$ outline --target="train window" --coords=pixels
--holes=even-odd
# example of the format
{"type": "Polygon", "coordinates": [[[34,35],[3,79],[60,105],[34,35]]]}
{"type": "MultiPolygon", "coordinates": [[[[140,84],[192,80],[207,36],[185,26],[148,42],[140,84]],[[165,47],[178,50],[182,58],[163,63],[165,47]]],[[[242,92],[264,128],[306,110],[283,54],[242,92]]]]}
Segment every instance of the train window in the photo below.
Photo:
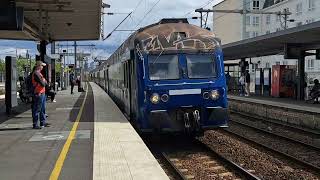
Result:
{"type": "Polygon", "coordinates": [[[216,72],[215,63],[214,59],[212,55],[188,55],[186,56],[187,60],[188,76],[190,78],[211,78],[216,76],[216,72]]]}
{"type": "Polygon", "coordinates": [[[178,56],[176,55],[164,55],[160,56],[156,55],[150,55],[149,58],[148,63],[149,61],[149,74],[150,80],[168,80],[179,79],[179,67],[178,56]]]}

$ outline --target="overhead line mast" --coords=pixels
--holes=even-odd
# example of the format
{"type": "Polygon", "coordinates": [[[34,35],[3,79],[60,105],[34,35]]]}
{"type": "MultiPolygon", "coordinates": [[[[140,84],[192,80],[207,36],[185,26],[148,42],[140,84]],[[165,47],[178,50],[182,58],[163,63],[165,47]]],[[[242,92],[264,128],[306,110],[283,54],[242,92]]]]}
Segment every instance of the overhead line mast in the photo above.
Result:
{"type": "MultiPolygon", "coordinates": [[[[200,13],[200,27],[203,28],[203,13],[206,13],[206,17],[207,17],[210,12],[215,13],[230,13],[247,14],[273,14],[281,16],[284,16],[285,22],[285,26],[286,28],[286,23],[288,20],[288,16],[293,14],[285,9],[282,13],[281,11],[275,12],[266,12],[259,10],[236,10],[219,10],[207,9],[199,8],[201,9],[197,9],[194,11],[200,13]]],[[[207,18],[206,18],[205,23],[205,28],[207,25],[207,18]]]]}

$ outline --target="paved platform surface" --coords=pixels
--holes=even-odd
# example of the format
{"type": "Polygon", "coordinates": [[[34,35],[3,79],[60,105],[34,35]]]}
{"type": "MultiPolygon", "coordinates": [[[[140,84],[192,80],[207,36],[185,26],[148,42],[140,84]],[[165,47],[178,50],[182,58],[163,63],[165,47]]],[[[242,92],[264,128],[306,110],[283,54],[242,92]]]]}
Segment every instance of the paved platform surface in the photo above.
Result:
{"type": "Polygon", "coordinates": [[[263,104],[272,106],[276,107],[287,108],[295,110],[304,111],[314,113],[320,113],[320,104],[317,104],[307,103],[304,101],[299,101],[294,99],[284,98],[262,97],[264,96],[252,96],[246,97],[242,96],[228,95],[228,99],[232,100],[236,100],[250,102],[259,104],[263,104]]]}
{"type": "Polygon", "coordinates": [[[94,94],[95,123],[94,128],[95,135],[94,144],[93,169],[93,180],[106,180],[129,179],[140,180],[144,179],[153,180],[162,180],[169,179],[158,163],[134,129],[111,99],[98,85],[91,83],[94,94]]]}
{"type": "Polygon", "coordinates": [[[72,96],[69,90],[61,91],[56,95],[57,103],[47,103],[47,113],[49,116],[48,121],[53,126],[39,130],[32,130],[32,119],[30,105],[21,103],[13,115],[9,117],[0,113],[0,179],[9,180],[32,180],[55,179],[76,180],[105,179],[168,179],[166,175],[145,145],[126,119],[104,91],[94,84],[87,84],[87,91],[82,93],[76,92],[72,96]]]}

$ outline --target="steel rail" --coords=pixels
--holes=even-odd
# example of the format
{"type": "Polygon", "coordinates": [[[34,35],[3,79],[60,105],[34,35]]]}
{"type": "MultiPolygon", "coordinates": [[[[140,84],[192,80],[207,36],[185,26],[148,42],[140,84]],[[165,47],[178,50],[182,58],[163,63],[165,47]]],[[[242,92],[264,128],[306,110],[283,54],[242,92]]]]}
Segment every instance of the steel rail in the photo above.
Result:
{"type": "Polygon", "coordinates": [[[241,176],[249,180],[259,180],[261,179],[250,172],[234,162],[220,154],[214,150],[210,148],[210,147],[199,140],[195,139],[195,143],[196,143],[203,149],[211,154],[212,156],[217,157],[218,160],[226,165],[239,174],[239,176],[241,176]]]}
{"type": "Polygon", "coordinates": [[[295,143],[300,144],[300,145],[308,147],[312,149],[320,152],[320,147],[315,146],[311,144],[296,140],[292,138],[278,134],[262,129],[258,127],[253,126],[245,123],[234,120],[229,120],[232,122],[238,124],[242,126],[244,126],[257,131],[261,131],[262,132],[279,138],[295,143]]]}
{"type": "Polygon", "coordinates": [[[256,141],[250,139],[239,134],[226,129],[221,130],[231,135],[233,135],[243,140],[255,145],[256,146],[264,148],[266,150],[284,157],[290,160],[303,167],[307,168],[312,171],[316,173],[316,174],[320,174],[320,167],[318,167],[312,164],[301,160],[288,154],[275,149],[267,146],[263,144],[256,141]]]}
{"type": "Polygon", "coordinates": [[[310,129],[310,130],[293,125],[287,124],[288,123],[277,122],[274,120],[269,118],[265,118],[252,115],[250,115],[240,112],[238,112],[231,110],[230,111],[231,114],[236,114],[240,116],[246,117],[253,118],[257,120],[266,122],[271,123],[277,125],[299,131],[303,133],[310,134],[312,136],[320,136],[320,131],[315,131],[310,129]]]}
{"type": "Polygon", "coordinates": [[[170,165],[172,169],[174,169],[176,174],[178,175],[180,179],[184,180],[188,180],[188,179],[179,169],[170,159],[163,151],[161,154],[166,161],[168,165],[170,165]]]}

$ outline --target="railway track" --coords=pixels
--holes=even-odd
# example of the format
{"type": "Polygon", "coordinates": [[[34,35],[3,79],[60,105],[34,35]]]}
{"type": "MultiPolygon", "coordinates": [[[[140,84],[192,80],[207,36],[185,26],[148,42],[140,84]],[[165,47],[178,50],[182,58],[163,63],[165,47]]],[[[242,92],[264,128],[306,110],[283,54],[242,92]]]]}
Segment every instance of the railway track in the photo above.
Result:
{"type": "Polygon", "coordinates": [[[244,179],[255,180],[260,179],[249,171],[243,168],[239,165],[235,163],[224,157],[210,148],[199,140],[195,140],[192,144],[193,147],[197,147],[197,149],[190,151],[179,150],[179,153],[166,153],[162,152],[163,157],[180,178],[184,180],[195,179],[244,179]]]}
{"type": "Polygon", "coordinates": [[[313,130],[304,128],[294,125],[293,125],[279,121],[270,119],[268,119],[260,117],[247,114],[240,112],[238,112],[230,110],[230,114],[240,116],[245,118],[254,119],[255,121],[259,121],[263,123],[267,123],[272,124],[276,126],[281,127],[287,129],[291,129],[289,130],[293,131],[310,136],[315,137],[320,137],[320,131],[313,130]]]}
{"type": "Polygon", "coordinates": [[[250,143],[267,150],[280,156],[284,157],[289,160],[318,174],[319,174],[320,170],[320,148],[306,143],[297,141],[291,138],[277,134],[249,125],[245,123],[234,121],[230,121],[230,128],[222,131],[230,135],[230,134],[250,143]]]}

